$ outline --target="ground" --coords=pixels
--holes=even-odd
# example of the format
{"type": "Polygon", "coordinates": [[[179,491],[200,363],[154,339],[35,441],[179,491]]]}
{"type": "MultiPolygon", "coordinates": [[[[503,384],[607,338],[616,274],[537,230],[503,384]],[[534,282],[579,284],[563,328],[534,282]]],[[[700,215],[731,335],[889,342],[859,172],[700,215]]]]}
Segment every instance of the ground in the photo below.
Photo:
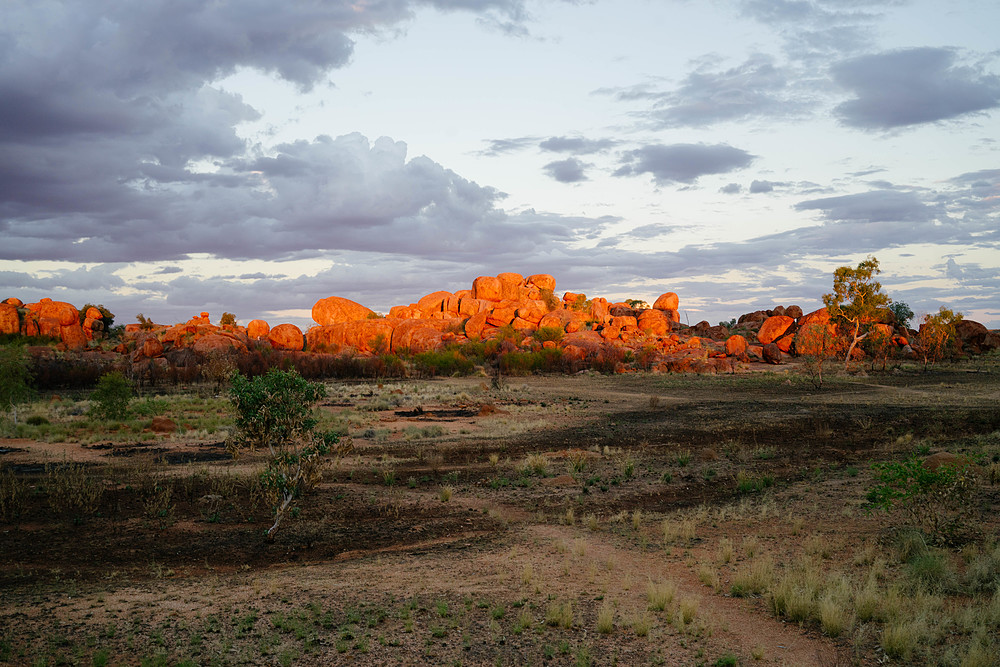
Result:
{"type": "Polygon", "coordinates": [[[21,498],[20,509],[0,518],[0,659],[13,664],[105,664],[698,665],[991,664],[1000,619],[997,470],[1000,459],[1000,386],[997,369],[968,363],[924,372],[918,369],[827,377],[821,389],[792,365],[766,373],[708,376],[643,374],[506,378],[498,389],[486,377],[329,384],[320,422],[352,439],[354,451],[330,467],[323,481],[268,543],[269,509],[254,487],[261,454],[231,460],[225,450],[227,402],[210,387],[169,387],[133,402],[134,416],[123,423],[99,424],[87,417],[85,396],[43,396],[20,414],[37,416],[0,442],[0,498],[21,498]],[[870,464],[941,451],[965,454],[974,462],[973,520],[947,542],[907,527],[906,514],[866,509],[865,492],[875,484],[870,464]],[[155,414],[169,416],[182,427],[169,435],[143,430],[155,414]]]}

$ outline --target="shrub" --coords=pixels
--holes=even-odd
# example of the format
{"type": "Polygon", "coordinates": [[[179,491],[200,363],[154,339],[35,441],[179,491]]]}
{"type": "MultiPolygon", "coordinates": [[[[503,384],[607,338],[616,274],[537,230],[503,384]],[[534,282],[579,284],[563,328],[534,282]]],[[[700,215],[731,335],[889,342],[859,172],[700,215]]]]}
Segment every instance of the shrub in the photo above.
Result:
{"type": "Polygon", "coordinates": [[[23,347],[12,347],[0,347],[0,407],[11,410],[15,427],[17,423],[17,406],[31,398],[33,391],[30,385],[31,379],[28,362],[28,356],[23,347]]]}
{"type": "Polygon", "coordinates": [[[230,398],[235,415],[236,432],[226,444],[235,459],[245,446],[251,450],[266,447],[270,455],[267,466],[261,474],[261,490],[274,507],[275,521],[266,534],[271,540],[285,514],[292,510],[295,501],[319,482],[326,456],[332,453],[341,454],[350,449],[349,443],[341,445],[334,432],[313,432],[318,421],[312,417],[312,408],[326,393],[323,384],[307,382],[297,372],[273,370],[264,375],[249,380],[239,373],[233,376],[230,398]]]}
{"type": "Polygon", "coordinates": [[[545,327],[542,327],[534,332],[533,336],[537,341],[542,342],[550,341],[557,342],[561,341],[565,333],[562,327],[556,326],[549,326],[545,327]]]}
{"type": "Polygon", "coordinates": [[[932,470],[924,466],[920,458],[912,457],[902,461],[872,464],[876,485],[865,495],[869,507],[888,511],[897,507],[907,514],[912,524],[920,527],[941,543],[955,543],[964,529],[970,529],[976,524],[971,520],[975,505],[976,480],[969,464],[952,465],[944,464],[932,470]]]}
{"type": "Polygon", "coordinates": [[[418,354],[414,357],[414,363],[421,372],[432,376],[437,375],[449,376],[458,375],[468,375],[473,369],[475,365],[459,351],[453,350],[429,351],[418,354]]]}
{"type": "Polygon", "coordinates": [[[120,371],[113,371],[100,376],[95,389],[90,396],[91,404],[90,412],[96,417],[107,420],[120,420],[128,417],[129,405],[132,399],[132,388],[120,371]]]}
{"type": "Polygon", "coordinates": [[[224,312],[220,319],[220,326],[236,326],[236,318],[234,314],[228,312],[224,312]]]}

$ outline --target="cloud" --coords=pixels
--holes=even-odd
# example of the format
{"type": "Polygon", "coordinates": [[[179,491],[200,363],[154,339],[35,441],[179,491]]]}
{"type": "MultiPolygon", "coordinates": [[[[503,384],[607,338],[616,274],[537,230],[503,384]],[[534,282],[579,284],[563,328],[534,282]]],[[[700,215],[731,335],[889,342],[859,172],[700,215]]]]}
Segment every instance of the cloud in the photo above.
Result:
{"type": "Polygon", "coordinates": [[[779,183],[765,180],[753,180],[749,188],[749,192],[752,194],[773,192],[775,185],[780,185],[779,183]]]}
{"type": "Polygon", "coordinates": [[[615,173],[616,176],[635,176],[647,173],[652,174],[657,184],[676,183],[692,184],[700,177],[705,175],[726,173],[748,166],[756,157],[740,149],[724,144],[709,145],[701,144],[673,144],[671,145],[651,145],[626,152],[621,159],[622,165],[615,173]]]}
{"type": "Polygon", "coordinates": [[[868,130],[885,130],[951,119],[1000,107],[1000,77],[985,73],[981,67],[956,65],[956,51],[943,48],[921,47],[863,56],[838,63],[830,69],[835,82],[852,93],[855,97],[837,106],[836,113],[845,125],[868,130]]]}
{"type": "Polygon", "coordinates": [[[588,180],[584,170],[589,165],[575,158],[568,158],[564,160],[551,162],[545,165],[543,169],[549,176],[558,181],[564,183],[574,183],[588,180]]]}
{"type": "Polygon", "coordinates": [[[539,148],[546,151],[569,153],[576,155],[582,155],[603,152],[619,144],[617,140],[605,138],[601,139],[588,139],[581,137],[574,137],[558,136],[549,138],[539,143],[539,148]]]}
{"type": "Polygon", "coordinates": [[[879,190],[855,194],[804,201],[795,205],[796,211],[821,210],[826,220],[840,222],[858,222],[867,223],[890,222],[928,222],[944,216],[944,210],[939,206],[926,203],[914,192],[904,192],[893,190],[879,190]]]}
{"type": "Polygon", "coordinates": [[[520,138],[499,139],[489,140],[488,147],[476,153],[477,155],[489,157],[494,157],[526,149],[534,146],[539,139],[536,137],[518,137],[520,138]]]}
{"type": "Polygon", "coordinates": [[[783,69],[776,67],[772,57],[758,54],[751,57],[742,64],[724,71],[712,71],[703,67],[689,74],[678,89],[653,98],[655,107],[645,114],[657,127],[702,127],[725,121],[737,121],[765,117],[787,117],[801,114],[809,105],[795,97],[789,89],[788,74],[783,69]]]}
{"type": "Polygon", "coordinates": [[[718,191],[723,194],[738,194],[742,192],[742,186],[738,183],[729,183],[723,186],[718,191]]]}

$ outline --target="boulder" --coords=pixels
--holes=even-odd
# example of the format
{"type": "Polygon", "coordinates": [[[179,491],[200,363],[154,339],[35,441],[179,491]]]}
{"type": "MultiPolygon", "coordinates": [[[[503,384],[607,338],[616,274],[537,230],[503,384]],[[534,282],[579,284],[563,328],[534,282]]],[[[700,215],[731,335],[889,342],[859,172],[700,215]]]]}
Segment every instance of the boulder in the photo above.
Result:
{"type": "Polygon", "coordinates": [[[85,314],[85,318],[94,319],[102,319],[103,315],[100,310],[95,307],[91,306],[87,310],[85,314]]]}
{"type": "Polygon", "coordinates": [[[552,275],[546,274],[534,274],[527,277],[527,282],[537,287],[541,290],[554,291],[556,286],[556,280],[552,275]]]}
{"type": "Polygon", "coordinates": [[[775,340],[774,342],[783,353],[790,354],[795,340],[795,334],[787,334],[775,340]]]}
{"type": "Polygon", "coordinates": [[[70,350],[78,350],[87,347],[87,338],[83,331],[82,327],[78,321],[71,325],[63,326],[59,327],[59,338],[70,350]]]}
{"type": "Polygon", "coordinates": [[[15,306],[17,308],[24,306],[23,302],[19,299],[15,297],[10,297],[4,301],[4,303],[15,306]]]}
{"type": "Polygon", "coordinates": [[[775,307],[775,308],[771,310],[771,316],[786,316],[785,308],[779,305],[775,307]]]}
{"type": "Polygon", "coordinates": [[[667,292],[659,296],[653,304],[653,308],[659,310],[668,310],[677,311],[679,308],[679,298],[677,294],[673,292],[667,292]]]}
{"type": "Polygon", "coordinates": [[[938,452],[929,456],[923,460],[922,466],[931,471],[935,471],[942,467],[958,469],[959,468],[966,468],[972,466],[972,461],[966,456],[956,454],[948,452],[938,452]]]}
{"type": "Polygon", "coordinates": [[[800,328],[810,324],[820,324],[825,325],[830,323],[830,316],[826,308],[824,307],[809,313],[801,317],[798,323],[800,328]]]}
{"type": "MultiPolygon", "coordinates": [[[[272,347],[279,350],[302,351],[304,344],[304,337],[302,331],[294,324],[280,324],[270,330],[268,334],[268,339],[272,347]]],[[[325,318],[331,311],[325,310],[318,315],[325,318]]],[[[313,312],[314,319],[317,319],[317,312],[315,306],[313,312]]],[[[317,306],[322,302],[317,302],[317,306]]]]}
{"type": "Polygon", "coordinates": [[[345,322],[364,320],[375,312],[358,303],[342,297],[332,296],[316,302],[312,309],[312,318],[320,325],[330,325],[345,322]]]}
{"type": "Polygon", "coordinates": [[[766,312],[758,310],[750,313],[745,313],[738,318],[738,324],[752,324],[765,321],[768,316],[766,312]]]}
{"type": "Polygon", "coordinates": [[[149,335],[141,340],[141,345],[137,345],[137,351],[140,351],[143,356],[150,358],[154,358],[162,355],[164,348],[162,343],[153,335],[149,335]]]}
{"type": "Polygon", "coordinates": [[[764,361],[771,364],[780,364],[782,359],[782,353],[779,347],[774,343],[768,343],[763,346],[761,355],[764,361]]]}
{"type": "Polygon", "coordinates": [[[497,274],[498,281],[499,279],[501,286],[500,296],[501,300],[511,300],[516,301],[522,299],[519,288],[523,286],[525,281],[521,274],[510,272],[497,274]]]}
{"type": "Polygon", "coordinates": [[[746,339],[741,335],[737,334],[735,335],[731,335],[726,341],[725,345],[726,353],[729,355],[742,358],[746,356],[748,344],[746,339]]]}
{"type": "Polygon", "coordinates": [[[0,305],[0,334],[19,334],[21,325],[16,305],[5,302],[0,305]]]}
{"type": "Polygon", "coordinates": [[[487,320],[489,316],[489,312],[481,312],[469,318],[465,325],[464,329],[467,337],[471,340],[478,340],[482,338],[484,331],[487,326],[487,320]]]}
{"type": "Polygon", "coordinates": [[[538,300],[530,300],[522,303],[517,310],[517,317],[521,318],[537,326],[543,318],[547,315],[549,311],[544,301],[538,300]]]}
{"type": "Polygon", "coordinates": [[[266,321],[259,319],[254,319],[247,324],[246,331],[249,338],[254,340],[267,337],[270,331],[270,327],[266,321]]]}
{"type": "Polygon", "coordinates": [[[602,298],[595,298],[591,300],[590,313],[590,319],[600,324],[610,322],[612,315],[610,312],[610,305],[606,299],[602,298]]]}
{"type": "Polygon", "coordinates": [[[191,347],[196,354],[203,356],[207,356],[213,354],[225,354],[231,351],[246,352],[246,345],[234,335],[220,331],[216,333],[211,333],[197,337],[191,347]]]}
{"type": "Polygon", "coordinates": [[[637,325],[639,329],[650,335],[659,336],[667,335],[672,329],[670,321],[664,312],[656,309],[647,310],[641,311],[637,319],[637,325]]]}
{"type": "Polygon", "coordinates": [[[444,333],[440,327],[446,323],[442,321],[420,320],[401,321],[393,331],[391,342],[391,351],[396,352],[406,349],[413,353],[418,353],[435,350],[441,347],[444,342],[444,333]]]}
{"type": "Polygon", "coordinates": [[[792,305],[785,309],[784,314],[785,315],[794,319],[798,319],[803,316],[803,312],[801,308],[797,305],[792,305]]]}
{"type": "Polygon", "coordinates": [[[497,327],[505,326],[513,321],[517,314],[519,304],[515,301],[506,300],[497,303],[487,317],[487,321],[489,325],[497,327]]]}
{"type": "Polygon", "coordinates": [[[445,304],[454,296],[451,292],[443,291],[437,291],[423,297],[417,301],[417,308],[425,312],[443,312],[445,309],[445,304]]]}
{"type": "Polygon", "coordinates": [[[44,297],[37,305],[37,309],[31,307],[37,304],[29,304],[29,308],[38,313],[39,319],[45,318],[57,321],[57,326],[68,326],[80,324],[79,311],[69,303],[56,301],[44,297]]]}
{"type": "Polygon", "coordinates": [[[501,282],[499,278],[490,276],[481,276],[474,279],[472,289],[474,299],[493,301],[497,301],[501,300],[501,282]]]}
{"type": "Polygon", "coordinates": [[[794,319],[783,315],[773,315],[765,320],[757,333],[758,340],[761,344],[766,345],[774,341],[785,334],[794,323],[794,319]]]}
{"type": "Polygon", "coordinates": [[[306,338],[310,350],[320,350],[325,349],[338,351],[342,348],[352,348],[361,353],[380,352],[388,351],[391,344],[394,328],[404,321],[393,318],[376,318],[368,320],[313,327],[308,330],[306,338]]]}

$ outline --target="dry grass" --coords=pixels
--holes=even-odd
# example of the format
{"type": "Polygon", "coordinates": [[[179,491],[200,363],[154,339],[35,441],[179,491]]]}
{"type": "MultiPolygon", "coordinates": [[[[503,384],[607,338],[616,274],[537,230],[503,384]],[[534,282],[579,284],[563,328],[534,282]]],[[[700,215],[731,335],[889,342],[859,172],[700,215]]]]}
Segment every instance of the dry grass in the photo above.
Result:
{"type": "Polygon", "coordinates": [[[605,600],[598,611],[596,626],[598,632],[603,635],[611,634],[614,629],[614,625],[615,611],[614,606],[609,600],[605,600]]]}
{"type": "Polygon", "coordinates": [[[769,555],[764,555],[744,563],[734,575],[731,590],[732,595],[739,597],[744,597],[761,594],[769,588],[774,578],[774,561],[769,555]]]}
{"type": "Polygon", "coordinates": [[[677,585],[672,581],[664,580],[658,582],[648,581],[646,591],[649,604],[649,609],[653,611],[665,611],[673,601],[677,592],[677,585]]]}

